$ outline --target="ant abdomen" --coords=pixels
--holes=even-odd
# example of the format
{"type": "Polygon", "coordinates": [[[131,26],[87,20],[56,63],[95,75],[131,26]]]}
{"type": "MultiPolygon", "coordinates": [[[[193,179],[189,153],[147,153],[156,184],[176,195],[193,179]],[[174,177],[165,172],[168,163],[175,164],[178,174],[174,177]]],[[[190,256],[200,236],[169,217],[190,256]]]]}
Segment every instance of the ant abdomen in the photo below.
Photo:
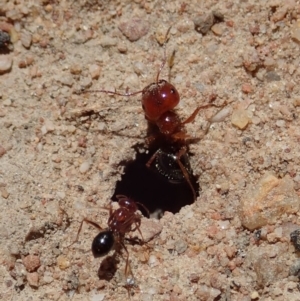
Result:
{"type": "Polygon", "coordinates": [[[112,248],[115,242],[114,235],[112,231],[111,230],[107,230],[99,233],[93,240],[91,249],[94,257],[96,258],[101,257],[107,254],[112,248]]]}
{"type": "Polygon", "coordinates": [[[150,121],[156,123],[156,122],[162,114],[175,108],[178,104],[180,100],[180,97],[178,92],[174,86],[165,80],[160,80],[157,82],[149,85],[143,89],[142,94],[142,106],[145,113],[146,118],[150,121]]]}
{"type": "Polygon", "coordinates": [[[152,166],[152,168],[171,183],[176,184],[187,183],[187,175],[190,179],[193,175],[189,160],[189,156],[186,152],[178,157],[178,150],[172,150],[164,151],[163,149],[159,149],[156,154],[156,158],[150,167],[152,166]],[[182,173],[182,169],[178,163],[178,159],[184,168],[186,174],[182,173]]]}

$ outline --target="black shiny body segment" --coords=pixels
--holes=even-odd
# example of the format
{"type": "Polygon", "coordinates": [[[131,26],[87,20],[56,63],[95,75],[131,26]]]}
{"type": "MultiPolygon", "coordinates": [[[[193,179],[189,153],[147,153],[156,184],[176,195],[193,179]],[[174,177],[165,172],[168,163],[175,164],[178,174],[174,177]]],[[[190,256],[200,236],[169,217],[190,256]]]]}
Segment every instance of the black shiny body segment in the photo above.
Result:
{"type": "Polygon", "coordinates": [[[91,247],[93,255],[96,258],[101,257],[105,255],[111,250],[113,246],[115,241],[113,232],[111,230],[107,230],[99,233],[94,239],[92,243],[92,247],[91,247]]]}

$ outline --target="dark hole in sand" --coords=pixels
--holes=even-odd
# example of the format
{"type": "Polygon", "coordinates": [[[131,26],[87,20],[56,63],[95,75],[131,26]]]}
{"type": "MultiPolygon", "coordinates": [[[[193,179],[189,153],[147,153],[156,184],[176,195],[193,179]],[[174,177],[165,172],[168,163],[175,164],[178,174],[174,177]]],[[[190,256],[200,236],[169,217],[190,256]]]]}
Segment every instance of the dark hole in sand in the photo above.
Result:
{"type": "MultiPolygon", "coordinates": [[[[112,200],[117,201],[116,195],[124,195],[132,199],[137,202],[141,203],[148,209],[150,213],[157,213],[159,215],[166,211],[177,213],[184,206],[192,204],[194,202],[192,190],[188,183],[184,181],[181,183],[170,183],[167,178],[161,175],[153,168],[148,168],[146,164],[157,149],[151,149],[146,153],[142,153],[138,151],[138,147],[136,147],[137,152],[135,160],[123,164],[126,165],[121,181],[117,182],[116,188],[112,200]]],[[[198,197],[200,187],[196,180],[196,176],[191,176],[190,179],[198,197]]],[[[141,212],[145,215],[147,213],[141,212]]]]}

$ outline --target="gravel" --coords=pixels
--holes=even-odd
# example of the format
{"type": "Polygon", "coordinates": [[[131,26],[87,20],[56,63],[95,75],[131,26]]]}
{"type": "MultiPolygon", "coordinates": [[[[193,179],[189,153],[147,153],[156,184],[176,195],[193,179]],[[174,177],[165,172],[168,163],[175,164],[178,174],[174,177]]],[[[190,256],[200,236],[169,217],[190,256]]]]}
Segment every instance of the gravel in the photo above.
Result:
{"type": "MultiPolygon", "coordinates": [[[[276,300],[299,300],[299,282],[298,241],[300,192],[299,129],[299,18],[300,5],[295,1],[201,1],[188,2],[170,1],[163,3],[159,1],[109,1],[104,5],[98,1],[30,1],[5,1],[1,6],[0,30],[13,47],[2,47],[0,57],[0,206],[0,298],[7,300],[129,300],[125,286],[128,280],[136,285],[130,288],[131,300],[179,301],[184,300],[276,300]],[[92,240],[100,230],[88,225],[83,226],[78,242],[71,247],[83,217],[94,221],[102,228],[107,227],[108,210],[103,209],[110,200],[128,162],[134,160],[137,148],[143,153],[147,127],[140,101],[141,94],[128,97],[98,93],[80,93],[81,89],[118,91],[122,93],[140,91],[155,80],[164,56],[163,40],[170,25],[169,39],[166,48],[167,63],[158,78],[168,80],[176,86],[181,98],[176,111],[184,121],[197,107],[210,103],[217,105],[200,111],[193,122],[186,125],[188,136],[202,138],[189,143],[190,163],[201,189],[196,202],[183,208],[176,214],[165,212],[160,220],[142,218],[141,230],[146,244],[125,243],[129,256],[129,266],[134,278],[125,275],[126,251],[119,257],[113,250],[104,258],[94,259],[90,250],[92,240]],[[209,121],[213,122],[207,134],[202,135],[209,121]],[[101,275],[107,264],[112,272],[101,275]]],[[[155,190],[154,183],[145,181],[148,189],[155,190]]]]}

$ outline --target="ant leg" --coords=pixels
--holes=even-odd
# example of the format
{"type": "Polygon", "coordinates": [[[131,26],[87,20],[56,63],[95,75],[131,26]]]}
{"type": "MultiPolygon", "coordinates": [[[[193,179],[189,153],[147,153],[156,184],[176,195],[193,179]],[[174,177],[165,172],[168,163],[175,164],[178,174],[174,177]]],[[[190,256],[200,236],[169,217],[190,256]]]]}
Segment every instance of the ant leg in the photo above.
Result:
{"type": "Polygon", "coordinates": [[[182,122],[182,125],[193,122],[195,119],[195,118],[201,109],[203,109],[211,107],[220,107],[214,104],[207,104],[202,106],[197,107],[194,111],[186,120],[182,122]]]}
{"type": "Polygon", "coordinates": [[[121,246],[125,250],[126,254],[125,272],[126,281],[126,285],[128,285],[130,286],[134,284],[135,283],[131,283],[129,282],[133,282],[134,277],[132,272],[131,269],[129,261],[129,253],[123,241],[119,241],[119,242],[121,246]],[[131,275],[131,279],[129,281],[129,275],[131,275]]]}
{"type": "Polygon", "coordinates": [[[146,167],[149,168],[150,168],[151,165],[156,158],[158,154],[158,152],[161,150],[157,150],[151,157],[146,164],[146,167]]]}
{"type": "Polygon", "coordinates": [[[67,248],[71,247],[74,244],[78,241],[79,235],[82,229],[83,223],[85,222],[90,224],[97,228],[97,229],[102,230],[104,229],[96,223],[92,221],[85,218],[81,221],[81,223],[77,233],[76,238],[67,248]]]}
{"type": "MultiPolygon", "coordinates": [[[[148,218],[150,218],[150,213],[148,209],[149,208],[145,208],[147,207],[142,204],[143,203],[136,202],[136,204],[137,204],[141,207],[147,212],[148,218]]],[[[148,167],[147,164],[146,166],[148,167]]]]}
{"type": "Polygon", "coordinates": [[[145,244],[146,243],[144,238],[140,229],[140,220],[138,223],[136,220],[135,225],[136,228],[135,228],[139,233],[142,239],[143,244],[145,244]]]}
{"type": "Polygon", "coordinates": [[[190,179],[189,175],[186,169],[180,160],[180,159],[186,152],[186,148],[184,147],[180,149],[176,156],[176,160],[186,180],[192,191],[193,195],[194,201],[196,200],[196,193],[194,188],[190,180],[190,179]]]}

